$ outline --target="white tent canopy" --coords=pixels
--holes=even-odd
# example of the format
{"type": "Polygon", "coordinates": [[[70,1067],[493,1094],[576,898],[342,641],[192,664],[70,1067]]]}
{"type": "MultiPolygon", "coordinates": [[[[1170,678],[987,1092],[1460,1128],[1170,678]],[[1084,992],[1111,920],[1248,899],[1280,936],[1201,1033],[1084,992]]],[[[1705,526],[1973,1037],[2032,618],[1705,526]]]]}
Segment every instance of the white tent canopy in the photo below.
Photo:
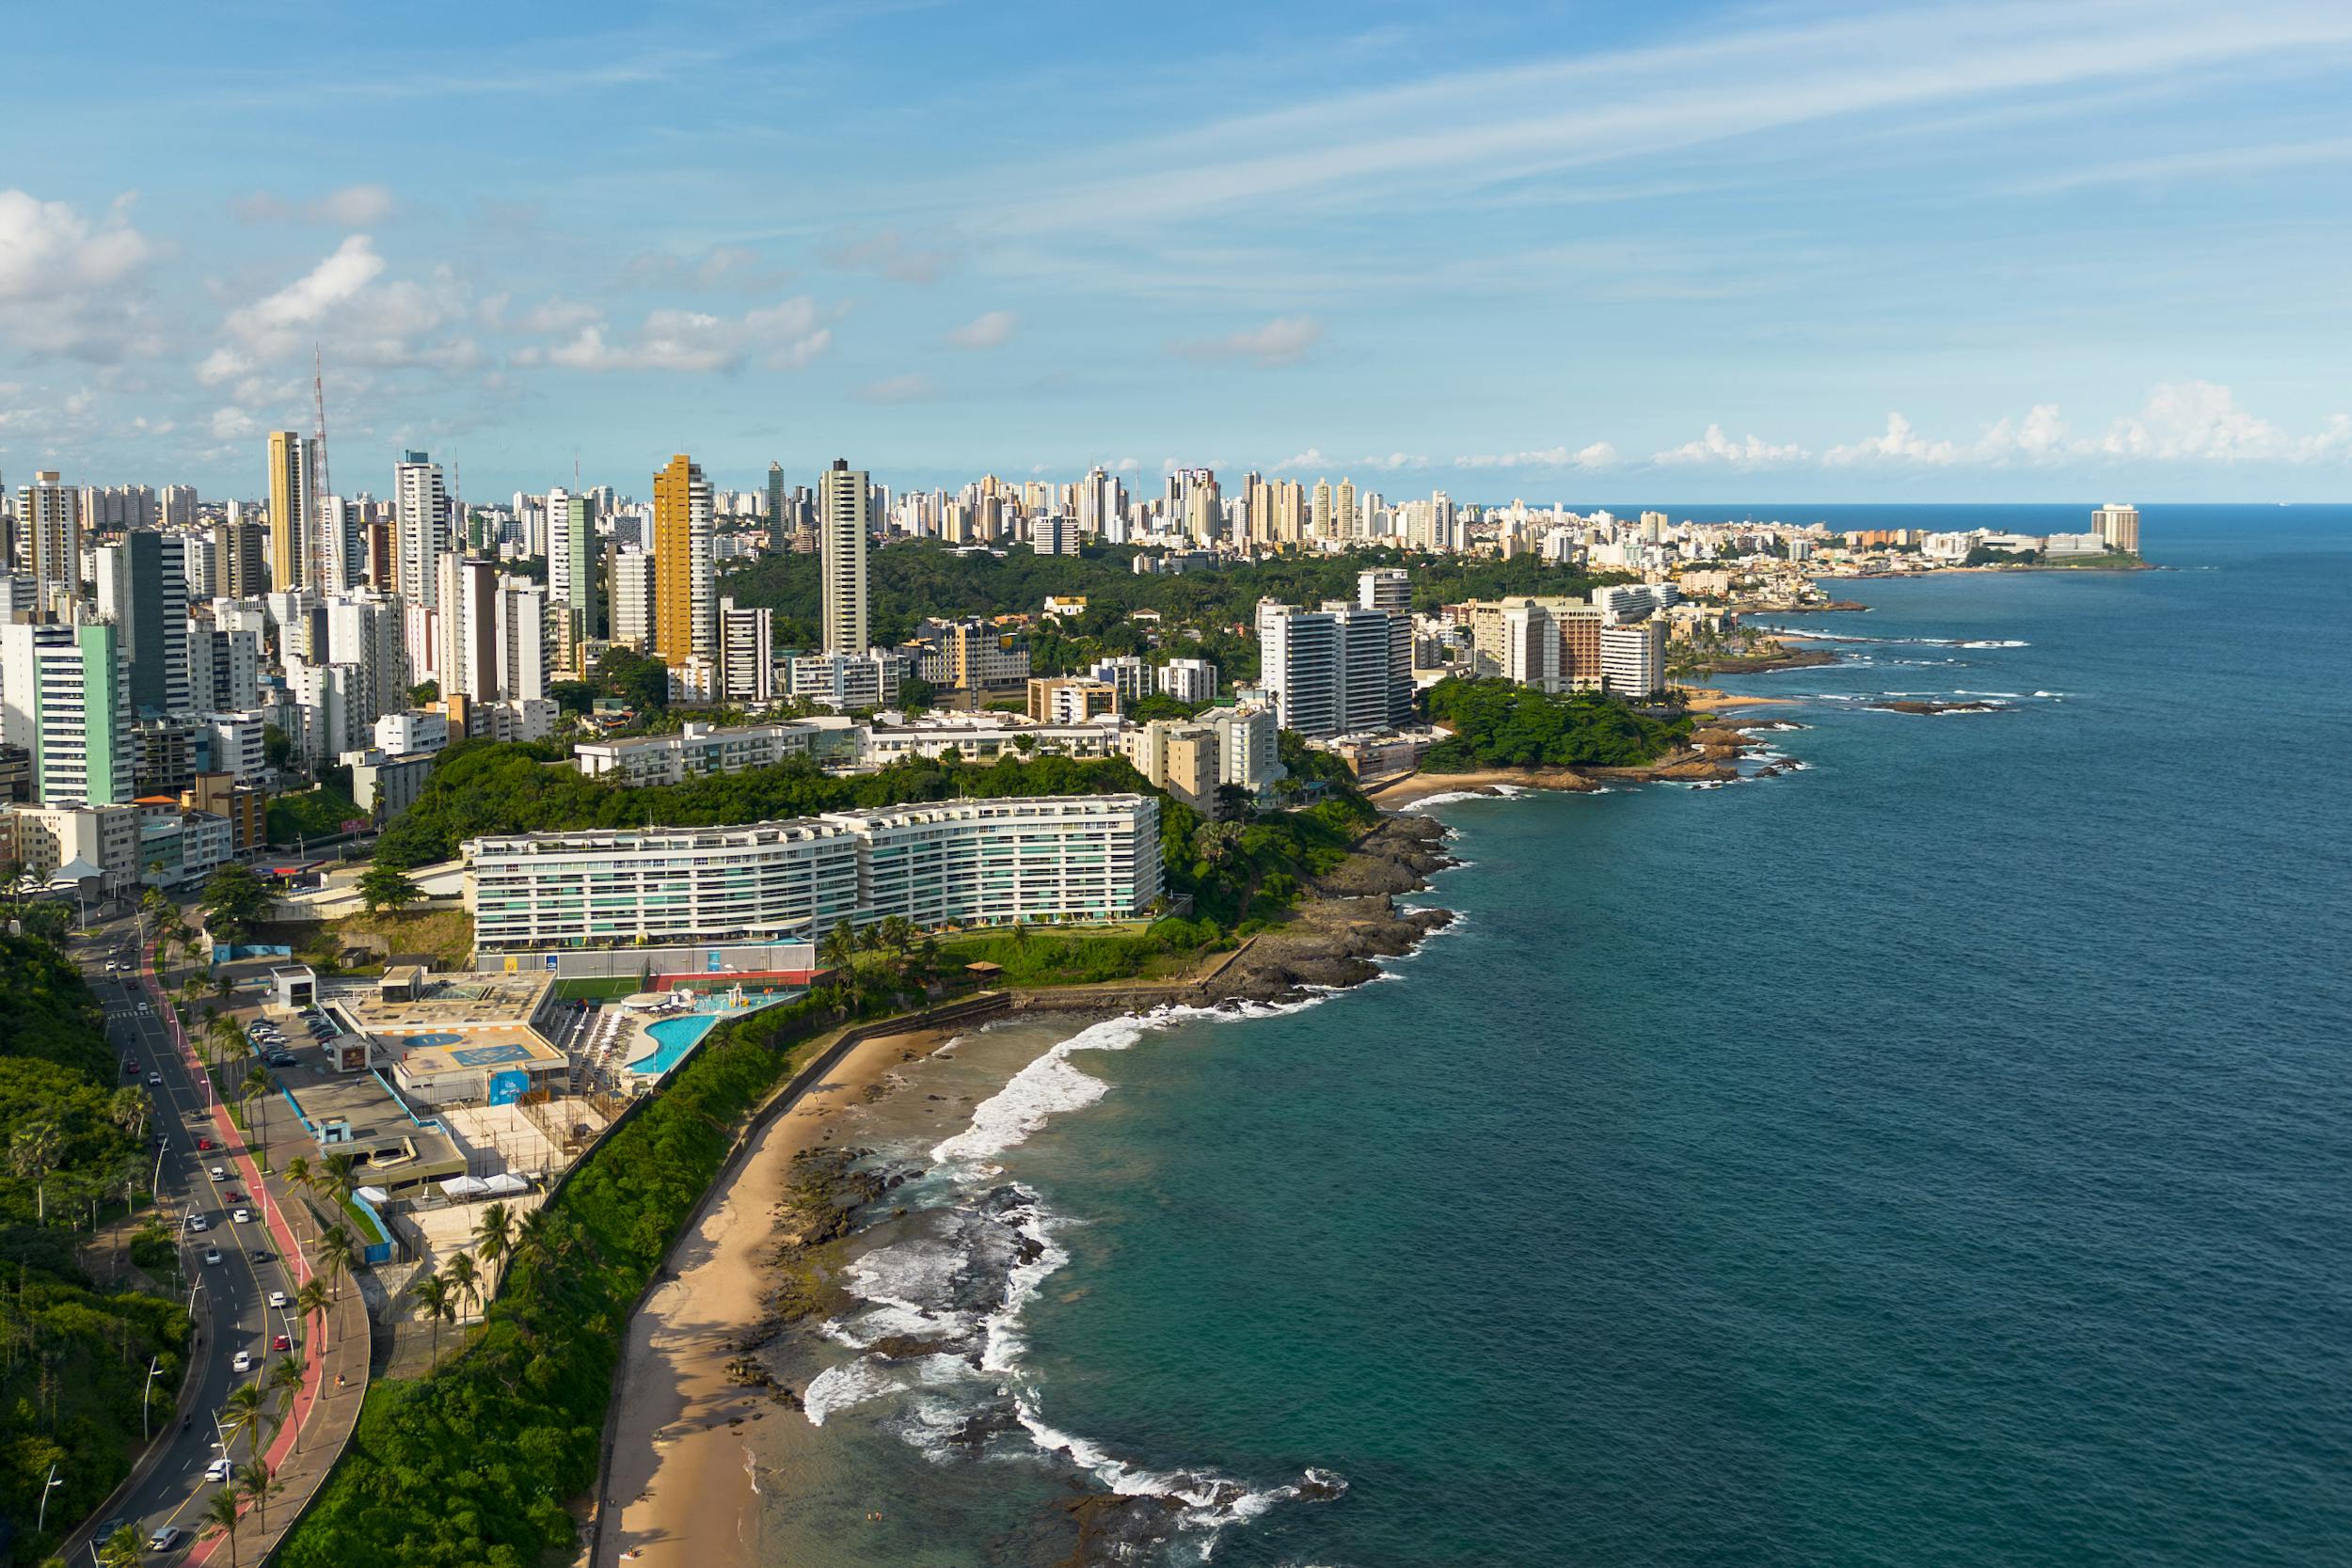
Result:
{"type": "Polygon", "coordinates": [[[481,1196],[489,1190],[488,1185],[484,1180],[468,1175],[463,1175],[442,1180],[438,1185],[445,1196],[455,1197],[468,1197],[481,1196]]]}
{"type": "Polygon", "coordinates": [[[483,1189],[487,1193],[502,1196],[519,1195],[530,1191],[530,1183],[522,1178],[511,1173],[500,1173],[485,1180],[482,1183],[483,1189]]]}

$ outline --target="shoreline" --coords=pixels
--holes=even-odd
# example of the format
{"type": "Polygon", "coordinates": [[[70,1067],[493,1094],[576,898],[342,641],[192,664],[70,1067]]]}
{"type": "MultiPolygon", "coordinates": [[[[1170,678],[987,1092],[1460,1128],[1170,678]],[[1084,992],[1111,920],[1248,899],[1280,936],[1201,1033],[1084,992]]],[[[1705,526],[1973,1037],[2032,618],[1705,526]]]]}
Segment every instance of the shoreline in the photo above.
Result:
{"type": "MultiPolygon", "coordinates": [[[[626,1327],[611,1465],[598,1483],[606,1517],[593,1568],[646,1560],[687,1560],[718,1568],[759,1568],[757,1477],[743,1430],[757,1422],[802,1426],[799,1399],[748,1368],[748,1354],[790,1324],[827,1270],[816,1249],[856,1230],[859,1212],[875,1198],[841,1164],[853,1152],[831,1144],[841,1112],[890,1093],[894,1068],[930,1055],[963,1031],[933,1027],[868,1039],[760,1133],[737,1170],[709,1194],[702,1219],[674,1245],[655,1289],[626,1327]],[[812,1207],[823,1212],[827,1233],[809,1234],[812,1207]],[[832,1147],[833,1162],[803,1160],[832,1147]]],[[[1715,777],[1754,739],[1733,727],[1698,730],[1692,748],[1643,768],[1411,775],[1370,793],[1382,813],[1340,865],[1312,882],[1290,916],[1184,980],[1015,990],[1015,1013],[1097,1021],[1168,1007],[1286,1002],[1365,983],[1388,973],[1377,960],[1408,955],[1455,917],[1441,907],[1398,908],[1397,897],[1427,891],[1435,873],[1461,863],[1443,847],[1449,831],[1433,816],[1399,809],[1447,792],[1492,793],[1504,784],[1600,791],[1613,780],[1715,777]]],[[[1118,1555],[1126,1514],[1155,1500],[1080,1489],[1067,1508],[1078,1535],[1069,1563],[1090,1564],[1118,1555]]]]}

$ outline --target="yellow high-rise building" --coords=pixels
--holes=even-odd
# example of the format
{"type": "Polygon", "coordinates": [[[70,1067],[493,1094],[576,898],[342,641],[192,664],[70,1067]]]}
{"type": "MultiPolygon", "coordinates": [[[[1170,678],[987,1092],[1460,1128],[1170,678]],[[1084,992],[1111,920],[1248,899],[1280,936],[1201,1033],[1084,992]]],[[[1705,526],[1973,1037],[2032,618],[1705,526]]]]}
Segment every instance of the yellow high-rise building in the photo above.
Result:
{"type": "Polygon", "coordinates": [[[283,593],[303,585],[304,545],[310,513],[310,444],[295,431],[272,431],[268,436],[267,512],[266,524],[271,588],[283,593]]]}
{"type": "Polygon", "coordinates": [[[675,671],[691,656],[711,657],[713,651],[712,548],[712,495],[701,469],[687,454],[677,454],[654,476],[654,528],[652,548],[655,581],[654,654],[675,671]]]}

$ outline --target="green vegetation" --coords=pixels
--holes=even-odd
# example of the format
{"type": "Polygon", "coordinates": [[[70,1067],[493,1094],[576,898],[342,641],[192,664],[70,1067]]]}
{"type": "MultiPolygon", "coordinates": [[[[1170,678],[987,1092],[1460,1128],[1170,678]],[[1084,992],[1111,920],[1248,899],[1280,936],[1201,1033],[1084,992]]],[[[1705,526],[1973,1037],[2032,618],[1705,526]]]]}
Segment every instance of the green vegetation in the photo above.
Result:
{"type": "Polygon", "coordinates": [[[414,881],[396,866],[379,863],[359,877],[357,887],[370,913],[401,909],[422,898],[422,892],[414,881]]]}
{"type": "Polygon", "coordinates": [[[987,962],[1000,966],[1004,982],[1024,985],[1093,984],[1182,973],[1191,969],[1204,952],[1231,943],[1212,923],[1165,918],[1141,928],[1065,932],[1023,927],[941,939],[936,944],[935,972],[950,977],[971,963],[987,962]]]}
{"type": "Polygon", "coordinates": [[[2038,564],[2042,560],[2042,552],[2035,550],[2011,551],[1986,546],[1979,546],[1972,548],[1963,560],[1963,565],[1972,567],[1997,564],[2038,564]]]}
{"type": "Polygon", "coordinates": [[[1555,696],[1496,680],[1448,678],[1430,689],[1427,704],[1431,719],[1454,734],[1431,748],[1422,760],[1422,769],[1434,773],[1464,772],[1485,768],[1573,766],[1629,767],[1654,761],[1691,729],[1688,718],[1665,721],[1650,718],[1617,700],[1592,691],[1555,696]]]}
{"type": "Polygon", "coordinates": [[[204,912],[206,932],[216,942],[233,944],[240,942],[272,900],[267,885],[249,865],[233,861],[216,869],[205,882],[198,901],[204,912]]]}
{"type": "MultiPolygon", "coordinates": [[[[146,1139],[151,1106],[143,1090],[120,1087],[99,1006],[65,953],[43,940],[0,936],[0,1139],[8,1158],[0,1167],[0,1525],[13,1533],[17,1560],[39,1560],[124,1477],[139,1444],[151,1357],[159,1368],[151,1391],[157,1412],[168,1412],[180,1381],[190,1325],[177,1295],[96,1281],[77,1255],[77,1238],[108,1220],[122,1222],[144,1200],[150,1166],[146,1139]],[[45,1534],[33,1531],[51,1465],[60,1483],[50,1496],[45,1534]]],[[[150,1225],[125,1249],[136,1267],[169,1267],[174,1258],[170,1241],[150,1225]]]]}
{"type": "Polygon", "coordinates": [[[271,844],[291,846],[302,839],[330,838],[345,832],[350,822],[365,823],[368,818],[347,793],[323,784],[307,791],[274,796],[267,804],[267,834],[271,844]]]}
{"type": "Polygon", "coordinates": [[[745,1116],[785,1078],[815,1033],[861,1010],[856,997],[831,990],[718,1026],[637,1117],[610,1136],[547,1206],[517,1227],[501,1290],[468,1345],[421,1380],[377,1382],[370,1390],[354,1443],[277,1559],[288,1568],[345,1568],[354,1563],[399,1563],[413,1568],[532,1568],[573,1545],[576,1527],[564,1502],[592,1486],[617,1351],[628,1312],[720,1167],[745,1116]]]}

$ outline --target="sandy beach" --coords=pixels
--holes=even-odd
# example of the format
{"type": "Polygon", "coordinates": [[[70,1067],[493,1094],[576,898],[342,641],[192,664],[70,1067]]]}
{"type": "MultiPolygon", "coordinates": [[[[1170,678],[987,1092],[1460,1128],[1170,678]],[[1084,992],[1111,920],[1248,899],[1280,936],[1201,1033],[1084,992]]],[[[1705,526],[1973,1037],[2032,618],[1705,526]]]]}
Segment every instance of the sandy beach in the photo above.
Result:
{"type": "Polygon", "coordinates": [[[775,1216],[795,1155],[824,1143],[844,1109],[864,1101],[912,1052],[925,1056],[953,1037],[950,1031],[927,1030],[870,1039],[853,1050],[826,1080],[767,1126],[735,1179],[673,1255],[675,1271],[628,1325],[612,1465],[604,1485],[609,1522],[597,1563],[691,1563],[702,1568],[751,1565],[755,1491],[745,1445],[734,1427],[758,1420],[794,1428],[801,1418],[763,1388],[737,1386],[725,1375],[732,1339],[759,1319],[769,1276],[761,1262],[775,1245],[775,1216]]]}
{"type": "Polygon", "coordinates": [[[1454,773],[1416,772],[1368,790],[1367,797],[1385,810],[1393,811],[1439,794],[1492,792],[1502,787],[1590,791],[1603,787],[1574,769],[1563,768],[1500,768],[1454,773]]]}

